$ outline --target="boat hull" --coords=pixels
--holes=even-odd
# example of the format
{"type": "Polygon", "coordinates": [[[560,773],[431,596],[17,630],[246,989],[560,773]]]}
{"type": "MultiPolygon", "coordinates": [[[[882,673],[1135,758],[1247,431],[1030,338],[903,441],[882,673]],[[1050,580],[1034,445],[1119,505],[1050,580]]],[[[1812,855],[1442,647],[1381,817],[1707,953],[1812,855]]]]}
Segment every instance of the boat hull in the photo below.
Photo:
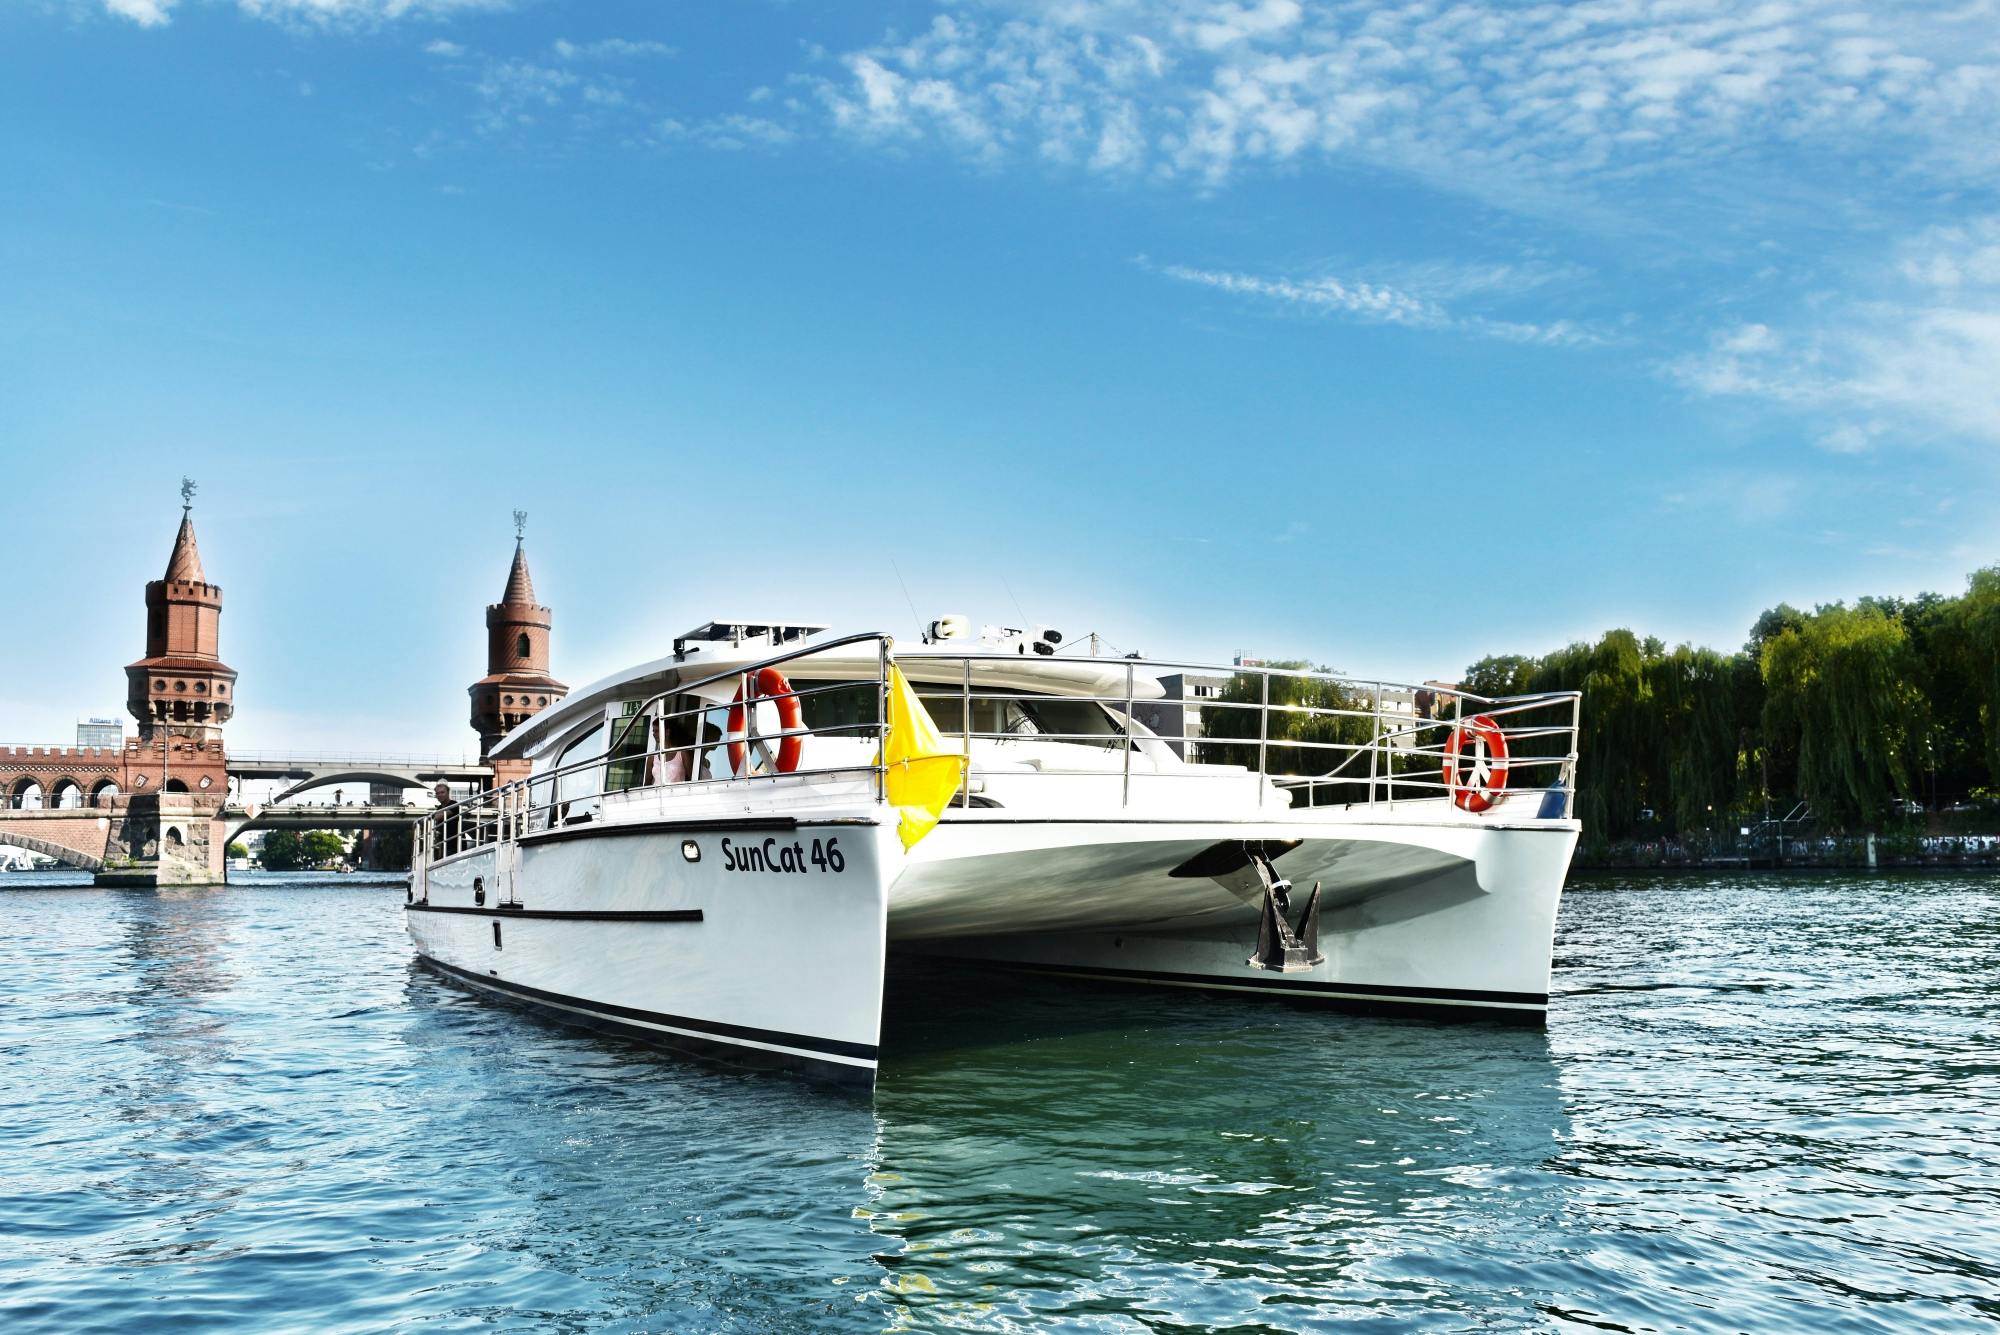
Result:
{"type": "Polygon", "coordinates": [[[1537,1023],[1545,1019],[1554,921],[1577,833],[1573,821],[1525,822],[1512,826],[1406,821],[1133,822],[1119,826],[988,820],[932,836],[940,846],[928,860],[913,861],[891,890],[891,947],[1099,978],[1282,996],[1361,1009],[1464,1015],[1537,1023]],[[1298,973],[1255,968],[1262,897],[1189,871],[1211,850],[1247,843],[1273,849],[1275,869],[1291,880],[1294,922],[1315,883],[1321,890],[1318,938],[1324,961],[1298,973]],[[1000,930],[1002,912],[1037,926],[1029,932],[1000,930]]]}
{"type": "Polygon", "coordinates": [[[842,1081],[869,1082],[877,1068],[889,850],[901,851],[878,818],[863,817],[682,822],[563,830],[432,862],[424,879],[424,897],[405,906],[419,957],[464,986],[541,1010],[566,1022],[752,1064],[786,1066],[842,1081]]]}
{"type": "Polygon", "coordinates": [[[1545,1019],[1554,918],[1577,831],[1574,821],[1482,822],[1351,816],[1238,821],[950,818],[907,855],[879,805],[795,817],[653,819],[569,826],[428,863],[407,916],[419,956],[458,983],[577,1024],[750,1064],[786,1066],[862,1084],[877,1072],[884,969],[890,949],[1106,980],[1198,988],[1346,1007],[1538,1023],[1545,1019]],[[1319,884],[1318,964],[1292,973],[1255,967],[1262,889],[1213,872],[1216,850],[1263,848],[1292,885],[1292,919],[1319,884]]]}

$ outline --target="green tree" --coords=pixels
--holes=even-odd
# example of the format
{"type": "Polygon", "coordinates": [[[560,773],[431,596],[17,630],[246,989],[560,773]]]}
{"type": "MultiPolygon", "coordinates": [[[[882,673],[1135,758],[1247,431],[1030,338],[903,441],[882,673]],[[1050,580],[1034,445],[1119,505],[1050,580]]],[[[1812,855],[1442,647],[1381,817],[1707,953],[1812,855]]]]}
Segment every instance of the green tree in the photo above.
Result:
{"type": "Polygon", "coordinates": [[[1975,571],[1969,578],[1966,594],[1936,608],[1931,636],[1938,680],[1933,697],[1937,715],[1933,733],[1948,790],[1962,797],[1978,784],[2000,786],[2000,565],[1975,571]]]}
{"type": "MultiPolygon", "coordinates": [[[[1239,671],[1202,710],[1203,736],[1226,744],[1204,744],[1202,754],[1207,762],[1258,768],[1261,752],[1267,773],[1291,775],[1323,775],[1338,772],[1342,781],[1333,787],[1345,790],[1358,779],[1363,784],[1338,796],[1323,790],[1306,800],[1328,801],[1366,798],[1367,760],[1351,747],[1366,747],[1375,737],[1375,723],[1365,699],[1340,682],[1323,678],[1239,671]]],[[[1333,672],[1301,661],[1274,661],[1265,666],[1290,672],[1333,672]]]]}
{"type": "Polygon", "coordinates": [[[1485,657],[1466,670],[1461,683],[1463,689],[1470,693],[1490,698],[1497,698],[1529,693],[1535,674],[1541,665],[1538,659],[1510,654],[1485,657]]]}
{"type": "Polygon", "coordinates": [[[1912,777],[1927,730],[1928,704],[1916,684],[1919,666],[1903,624],[1876,605],[1847,607],[1833,603],[1763,642],[1760,664],[1766,692],[1762,729],[1772,754],[1793,756],[1798,791],[1824,820],[1872,824],[1887,815],[1893,798],[1912,792],[1912,777]]]}
{"type": "Polygon", "coordinates": [[[345,855],[345,847],[339,835],[329,831],[315,830],[306,832],[302,840],[302,850],[307,864],[316,867],[325,867],[339,862],[345,855]]]}
{"type": "Polygon", "coordinates": [[[233,859],[248,859],[249,851],[246,845],[240,841],[231,841],[226,848],[226,856],[233,859]]]}
{"type": "Polygon", "coordinates": [[[305,858],[299,833],[288,830],[271,830],[266,833],[261,845],[260,864],[265,870],[278,871],[295,870],[305,865],[305,858]]]}
{"type": "Polygon", "coordinates": [[[1631,832],[1649,799],[1655,731],[1648,710],[1650,696],[1642,644],[1629,629],[1608,631],[1595,645],[1575,643],[1544,658],[1528,680],[1531,691],[1579,691],[1582,695],[1578,744],[1577,813],[1595,838],[1621,838],[1631,832]]]}
{"type": "Polygon", "coordinates": [[[1644,729],[1654,737],[1653,763],[1660,768],[1651,787],[1655,802],[1664,808],[1676,830],[1685,831],[1712,826],[1735,806],[1739,790],[1741,738],[1734,698],[1737,677],[1734,661],[1714,651],[1685,644],[1645,665],[1648,682],[1644,707],[1650,716],[1644,729]]]}

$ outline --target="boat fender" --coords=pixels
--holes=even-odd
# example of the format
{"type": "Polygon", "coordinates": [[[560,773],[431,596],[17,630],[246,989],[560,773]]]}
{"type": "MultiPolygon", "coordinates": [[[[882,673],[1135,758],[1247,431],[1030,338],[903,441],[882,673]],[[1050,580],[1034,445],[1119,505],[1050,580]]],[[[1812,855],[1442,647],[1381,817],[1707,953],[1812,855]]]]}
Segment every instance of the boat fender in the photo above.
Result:
{"type": "Polygon", "coordinates": [[[1505,789],[1508,773],[1508,750],[1504,733],[1491,716],[1477,715],[1454,726],[1446,745],[1442,775],[1455,805],[1462,810],[1477,813],[1489,809],[1505,789]]]}
{"type": "Polygon", "coordinates": [[[739,687],[727,717],[727,731],[740,737],[728,742],[728,757],[738,777],[747,777],[749,711],[760,699],[770,699],[776,704],[782,729],[788,734],[781,739],[775,762],[776,772],[791,773],[797,770],[802,759],[803,737],[799,735],[803,728],[802,709],[798,698],[783,675],[774,667],[764,667],[755,673],[750,683],[753,692],[746,704],[745,686],[739,687]]]}

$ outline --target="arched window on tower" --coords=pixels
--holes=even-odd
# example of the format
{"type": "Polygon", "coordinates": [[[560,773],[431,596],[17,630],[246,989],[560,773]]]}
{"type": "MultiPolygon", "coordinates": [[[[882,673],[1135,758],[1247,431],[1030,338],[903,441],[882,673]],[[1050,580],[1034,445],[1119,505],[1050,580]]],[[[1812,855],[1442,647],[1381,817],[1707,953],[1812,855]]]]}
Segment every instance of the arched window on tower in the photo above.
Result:
{"type": "Polygon", "coordinates": [[[516,647],[516,657],[527,658],[530,654],[530,640],[527,632],[522,632],[517,636],[516,647]]]}

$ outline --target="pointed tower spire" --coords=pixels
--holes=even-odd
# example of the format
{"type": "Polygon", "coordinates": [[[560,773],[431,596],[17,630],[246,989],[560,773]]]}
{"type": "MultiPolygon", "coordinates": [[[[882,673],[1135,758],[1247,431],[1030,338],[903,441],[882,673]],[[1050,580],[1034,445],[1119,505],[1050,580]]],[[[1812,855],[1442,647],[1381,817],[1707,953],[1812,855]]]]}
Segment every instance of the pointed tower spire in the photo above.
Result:
{"type": "Polygon", "coordinates": [[[206,583],[190,514],[185,510],[164,576],[167,582],[206,583]]]}
{"type": "Polygon", "coordinates": [[[535,593],[521,538],[517,536],[517,545],[505,590],[501,601],[502,605],[533,607],[535,603],[535,593]]]}
{"type": "Polygon", "coordinates": [[[191,503],[197,486],[191,479],[184,476],[181,486],[183,501],[183,516],[164,577],[169,582],[206,583],[191,518],[191,503]]]}

